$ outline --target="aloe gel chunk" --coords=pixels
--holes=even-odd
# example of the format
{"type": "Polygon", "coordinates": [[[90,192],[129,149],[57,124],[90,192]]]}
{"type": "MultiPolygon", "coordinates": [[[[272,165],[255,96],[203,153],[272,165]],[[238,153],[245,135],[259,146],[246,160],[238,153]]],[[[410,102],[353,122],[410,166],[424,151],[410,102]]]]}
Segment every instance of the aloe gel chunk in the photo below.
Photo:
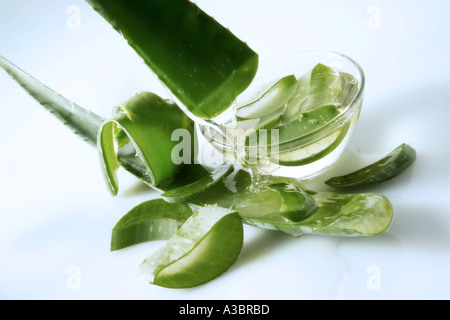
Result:
{"type": "Polygon", "coordinates": [[[210,119],[219,115],[231,105],[237,96],[247,88],[254,78],[258,65],[258,55],[245,43],[190,1],[182,0],[114,0],[85,0],[129,42],[129,44],[153,71],[161,81],[186,108],[197,117],[204,119],[210,119]]]}

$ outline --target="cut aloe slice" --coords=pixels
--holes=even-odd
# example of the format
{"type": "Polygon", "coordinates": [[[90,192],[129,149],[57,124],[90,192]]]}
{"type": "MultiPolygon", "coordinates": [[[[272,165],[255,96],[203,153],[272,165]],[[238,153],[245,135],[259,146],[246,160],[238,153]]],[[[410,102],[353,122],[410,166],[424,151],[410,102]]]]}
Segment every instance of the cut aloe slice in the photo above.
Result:
{"type": "Polygon", "coordinates": [[[258,55],[226,28],[204,12],[192,2],[183,0],[142,0],[138,1],[120,0],[85,0],[127,40],[129,44],[153,71],[178,100],[182,102],[192,114],[200,118],[209,119],[219,115],[231,105],[237,96],[245,90],[252,81],[258,67],[258,55]]]}
{"type": "Polygon", "coordinates": [[[342,176],[332,178],[324,182],[328,185],[335,188],[343,188],[362,187],[377,184],[391,179],[399,175],[412,165],[416,158],[416,151],[410,146],[406,144],[403,144],[393,150],[389,155],[378,161],[352,173],[342,176]]]}
{"type": "Polygon", "coordinates": [[[172,189],[161,194],[162,198],[169,202],[188,202],[196,197],[207,189],[220,181],[233,171],[233,166],[229,164],[225,164],[215,169],[209,174],[194,182],[180,187],[172,189]]]}
{"type": "Polygon", "coordinates": [[[338,98],[342,91],[342,82],[340,73],[333,69],[320,63],[315,66],[311,72],[310,89],[310,94],[307,100],[302,106],[302,112],[307,112],[321,106],[335,103],[339,103],[338,98]]]}
{"type": "Polygon", "coordinates": [[[300,166],[309,164],[314,162],[328,155],[336,149],[342,142],[346,136],[350,127],[350,123],[347,123],[342,127],[332,133],[324,138],[309,145],[291,151],[278,154],[276,158],[272,158],[272,162],[273,161],[283,166],[300,166]]]}
{"type": "Polygon", "coordinates": [[[154,199],[142,203],[130,210],[127,214],[122,217],[114,227],[112,231],[111,242],[111,251],[119,250],[133,245],[148,241],[157,240],[169,240],[181,226],[192,214],[192,210],[187,204],[183,203],[176,204],[168,203],[161,199],[154,199]]]}
{"type": "Polygon", "coordinates": [[[290,221],[298,222],[313,214],[317,207],[314,199],[303,191],[293,185],[284,183],[278,183],[261,188],[257,190],[247,190],[235,195],[233,208],[237,210],[243,219],[247,221],[258,221],[271,224],[275,224],[279,223],[284,224],[290,221]]]}
{"type": "Polygon", "coordinates": [[[292,97],[297,89],[298,85],[297,79],[294,75],[290,75],[281,79],[276,83],[258,99],[247,105],[240,107],[236,112],[237,118],[241,120],[244,119],[254,119],[263,117],[277,112],[281,114],[284,109],[283,108],[292,97]]]}
{"type": "Polygon", "coordinates": [[[279,139],[280,143],[286,142],[302,136],[312,132],[322,127],[339,115],[340,113],[339,109],[340,105],[330,104],[332,105],[325,105],[314,109],[306,113],[302,113],[300,117],[296,120],[292,121],[287,124],[273,128],[279,130],[279,139]]]}
{"type": "Polygon", "coordinates": [[[183,164],[175,164],[172,160],[172,149],[177,143],[171,139],[173,131],[182,128],[193,131],[192,122],[175,104],[171,104],[157,95],[147,92],[143,92],[126,101],[121,107],[121,111],[116,114],[114,118],[105,122],[100,129],[98,147],[103,172],[108,188],[112,195],[117,195],[118,189],[117,170],[120,164],[117,158],[117,143],[115,139],[115,133],[118,128],[126,133],[138,157],[144,165],[146,177],[145,181],[150,181],[151,186],[156,186],[166,180],[173,178],[183,164]]]}
{"type": "Polygon", "coordinates": [[[294,95],[291,100],[287,103],[285,111],[282,116],[282,120],[283,124],[285,124],[298,118],[302,111],[302,107],[309,97],[311,84],[310,85],[311,77],[311,72],[307,73],[298,79],[298,86],[296,91],[294,95]]]}
{"type": "Polygon", "coordinates": [[[144,261],[139,268],[140,275],[145,281],[159,286],[171,288],[187,288],[197,286],[212,280],[221,275],[232,266],[240,254],[243,243],[243,226],[239,214],[235,211],[215,206],[201,208],[190,217],[167,243],[144,261]]]}

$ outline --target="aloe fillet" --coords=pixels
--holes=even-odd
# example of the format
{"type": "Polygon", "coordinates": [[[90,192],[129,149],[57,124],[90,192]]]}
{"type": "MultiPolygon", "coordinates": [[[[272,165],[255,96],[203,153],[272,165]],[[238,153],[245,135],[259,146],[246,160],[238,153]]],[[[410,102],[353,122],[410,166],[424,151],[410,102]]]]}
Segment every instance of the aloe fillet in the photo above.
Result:
{"type": "Polygon", "coordinates": [[[210,119],[219,115],[231,105],[237,96],[247,88],[254,78],[258,65],[258,55],[245,43],[190,1],[182,0],[137,0],[133,1],[125,0],[85,0],[127,40],[129,44],[180,102],[194,115],[203,119],[210,119]]]}

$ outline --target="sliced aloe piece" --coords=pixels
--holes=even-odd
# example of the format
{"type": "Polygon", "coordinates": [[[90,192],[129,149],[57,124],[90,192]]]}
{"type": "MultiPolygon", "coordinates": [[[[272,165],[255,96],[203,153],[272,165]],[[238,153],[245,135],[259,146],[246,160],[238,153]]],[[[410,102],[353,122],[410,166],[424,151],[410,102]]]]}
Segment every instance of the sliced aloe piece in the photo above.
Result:
{"type": "Polygon", "coordinates": [[[172,189],[161,194],[162,198],[169,202],[188,202],[193,199],[206,190],[223,179],[229,174],[233,171],[233,166],[229,164],[225,164],[215,169],[208,175],[204,176],[200,179],[192,183],[181,186],[181,187],[172,189]]]}
{"type": "Polygon", "coordinates": [[[245,43],[190,1],[180,0],[142,0],[138,1],[120,0],[85,0],[127,40],[129,44],[167,87],[187,108],[193,114],[200,118],[209,119],[219,115],[230,106],[238,95],[245,90],[254,78],[258,65],[258,55],[245,43]]]}
{"type": "Polygon", "coordinates": [[[68,127],[76,134],[92,146],[96,146],[97,142],[97,137],[98,131],[104,119],[98,115],[84,108],[62,96],[40,82],[0,55],[0,67],[4,69],[18,84],[46,109],[68,127]]]}
{"type": "Polygon", "coordinates": [[[292,97],[297,89],[298,85],[297,79],[294,75],[290,75],[283,78],[278,81],[258,99],[247,105],[241,107],[236,111],[236,115],[239,120],[246,119],[254,119],[263,117],[277,112],[281,114],[284,109],[283,108],[292,97]]]}
{"type": "Polygon", "coordinates": [[[385,157],[378,161],[363,168],[349,174],[329,179],[325,183],[330,186],[336,188],[343,188],[364,187],[380,183],[391,179],[399,175],[411,166],[414,162],[416,158],[416,150],[407,144],[401,144],[385,157]]]}
{"type": "Polygon", "coordinates": [[[182,128],[193,131],[193,127],[191,122],[175,104],[171,104],[153,93],[143,92],[126,101],[121,107],[121,111],[112,119],[104,122],[99,134],[98,148],[103,171],[108,188],[112,195],[116,195],[118,191],[117,169],[119,168],[119,162],[117,158],[117,148],[114,134],[118,128],[126,133],[136,151],[136,156],[144,163],[146,180],[150,182],[153,187],[167,180],[173,178],[182,165],[175,164],[172,160],[172,150],[176,143],[170,139],[174,130],[182,128]]]}
{"type": "Polygon", "coordinates": [[[349,105],[357,95],[359,89],[358,85],[358,81],[356,78],[349,74],[344,72],[340,72],[342,84],[342,89],[340,94],[338,98],[338,102],[345,106],[349,105]]]}
{"type": "Polygon", "coordinates": [[[342,90],[342,82],[340,73],[333,69],[323,64],[320,63],[315,66],[311,72],[310,89],[310,93],[308,98],[302,106],[302,112],[307,112],[324,105],[331,104],[339,102],[338,98],[342,90]]]}
{"type": "Polygon", "coordinates": [[[213,280],[221,275],[232,266],[240,254],[243,243],[243,227],[241,219],[238,213],[232,210],[213,206],[200,208],[188,219],[168,241],[165,245],[150,256],[141,264],[139,271],[141,278],[148,282],[159,286],[171,288],[187,288],[197,286],[213,280]]]}
{"type": "Polygon", "coordinates": [[[340,105],[330,104],[332,105],[325,105],[314,109],[308,112],[302,113],[299,118],[284,125],[273,128],[279,130],[279,139],[281,143],[297,138],[312,132],[322,127],[339,115],[340,113],[339,109],[340,105]]]}
{"type": "Polygon", "coordinates": [[[275,224],[279,223],[284,224],[290,221],[298,222],[313,214],[317,207],[313,198],[293,185],[284,183],[269,185],[258,190],[249,190],[235,195],[233,208],[237,210],[245,221],[258,221],[266,223],[275,224]]]}
{"type": "Polygon", "coordinates": [[[335,150],[342,142],[346,136],[350,127],[350,123],[348,123],[324,138],[309,145],[291,151],[278,154],[276,159],[271,160],[283,166],[300,166],[312,163],[326,156],[335,150]]]}
{"type": "Polygon", "coordinates": [[[298,86],[296,91],[294,95],[291,100],[287,103],[285,111],[282,116],[282,120],[283,124],[285,124],[298,118],[302,111],[302,107],[309,97],[311,84],[311,72],[307,73],[298,79],[298,86]]]}
{"type": "Polygon", "coordinates": [[[144,242],[155,240],[167,240],[172,237],[181,226],[192,214],[191,208],[186,203],[168,203],[161,199],[154,199],[141,203],[133,208],[119,220],[112,230],[111,241],[111,251],[119,250],[128,247],[144,242]]]}

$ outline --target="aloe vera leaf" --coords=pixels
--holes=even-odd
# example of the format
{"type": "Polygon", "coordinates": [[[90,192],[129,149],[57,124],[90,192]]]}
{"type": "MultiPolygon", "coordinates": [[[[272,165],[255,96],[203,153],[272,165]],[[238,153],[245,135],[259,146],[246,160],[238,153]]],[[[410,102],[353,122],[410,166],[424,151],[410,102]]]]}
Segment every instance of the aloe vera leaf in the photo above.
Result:
{"type": "Polygon", "coordinates": [[[136,155],[140,158],[146,169],[145,175],[153,186],[172,178],[182,166],[172,161],[172,150],[176,143],[171,140],[172,133],[177,129],[183,128],[192,131],[193,127],[192,123],[182,112],[176,104],[171,104],[151,92],[141,92],[121,105],[121,110],[114,118],[105,122],[100,130],[98,148],[104,175],[108,188],[112,195],[116,195],[118,191],[117,170],[119,166],[115,144],[114,133],[118,127],[125,132],[129,138],[136,151],[136,155]]]}
{"type": "Polygon", "coordinates": [[[104,119],[100,116],[80,106],[57,93],[37,80],[5,58],[0,55],[0,67],[4,69],[18,84],[46,109],[68,127],[76,134],[92,146],[96,146],[97,142],[97,137],[98,131],[104,119]]]}
{"type": "Polygon", "coordinates": [[[153,199],[141,203],[130,210],[117,222],[112,231],[111,238],[111,251],[119,250],[130,246],[149,241],[156,240],[169,240],[181,226],[192,214],[191,208],[186,203],[169,203],[161,199],[153,199]]]}
{"type": "Polygon", "coordinates": [[[225,164],[214,169],[209,175],[204,176],[200,179],[192,183],[184,185],[178,188],[174,188],[165,192],[160,195],[165,201],[170,202],[188,202],[196,197],[204,191],[220,181],[233,171],[233,166],[229,164],[225,164]]]}
{"type": "Polygon", "coordinates": [[[390,153],[378,161],[346,175],[331,178],[324,183],[335,188],[345,188],[364,187],[384,182],[394,178],[402,173],[412,165],[416,158],[416,150],[407,144],[401,144],[390,153]]]}
{"type": "Polygon", "coordinates": [[[281,114],[287,102],[290,100],[297,89],[298,83],[296,78],[293,74],[282,78],[266,91],[261,97],[254,101],[237,109],[236,114],[238,119],[254,119],[263,117],[272,114],[277,111],[281,114]]]}
{"type": "Polygon", "coordinates": [[[232,266],[240,254],[243,244],[244,235],[242,221],[237,212],[216,206],[208,206],[199,209],[190,217],[166,243],[166,244],[143,261],[139,269],[140,277],[148,282],[159,286],[171,288],[188,288],[200,285],[210,281],[220,276],[232,266]]]}
{"type": "Polygon", "coordinates": [[[252,81],[258,67],[258,55],[246,44],[191,2],[183,0],[142,0],[138,1],[120,0],[85,0],[127,40],[130,45],[173,94],[191,113],[200,118],[209,119],[219,115],[230,106],[238,95],[245,90],[252,81]]]}
{"type": "MultiPolygon", "coordinates": [[[[25,90],[34,98],[54,115],[63,123],[70,128],[80,137],[91,146],[97,147],[98,135],[101,127],[105,120],[104,118],[78,105],[64,97],[37,80],[27,73],[0,55],[0,66],[25,90]]],[[[147,173],[147,169],[141,159],[136,156],[136,149],[129,143],[129,139],[125,132],[117,130],[114,134],[114,139],[118,140],[117,160],[121,167],[148,185],[155,189],[165,191],[191,183],[209,174],[201,165],[195,164],[184,165],[172,178],[155,185],[147,173]]],[[[185,116],[177,111],[176,114],[183,118],[185,116]]],[[[119,112],[121,108],[116,108],[115,113],[119,112]]]]}

